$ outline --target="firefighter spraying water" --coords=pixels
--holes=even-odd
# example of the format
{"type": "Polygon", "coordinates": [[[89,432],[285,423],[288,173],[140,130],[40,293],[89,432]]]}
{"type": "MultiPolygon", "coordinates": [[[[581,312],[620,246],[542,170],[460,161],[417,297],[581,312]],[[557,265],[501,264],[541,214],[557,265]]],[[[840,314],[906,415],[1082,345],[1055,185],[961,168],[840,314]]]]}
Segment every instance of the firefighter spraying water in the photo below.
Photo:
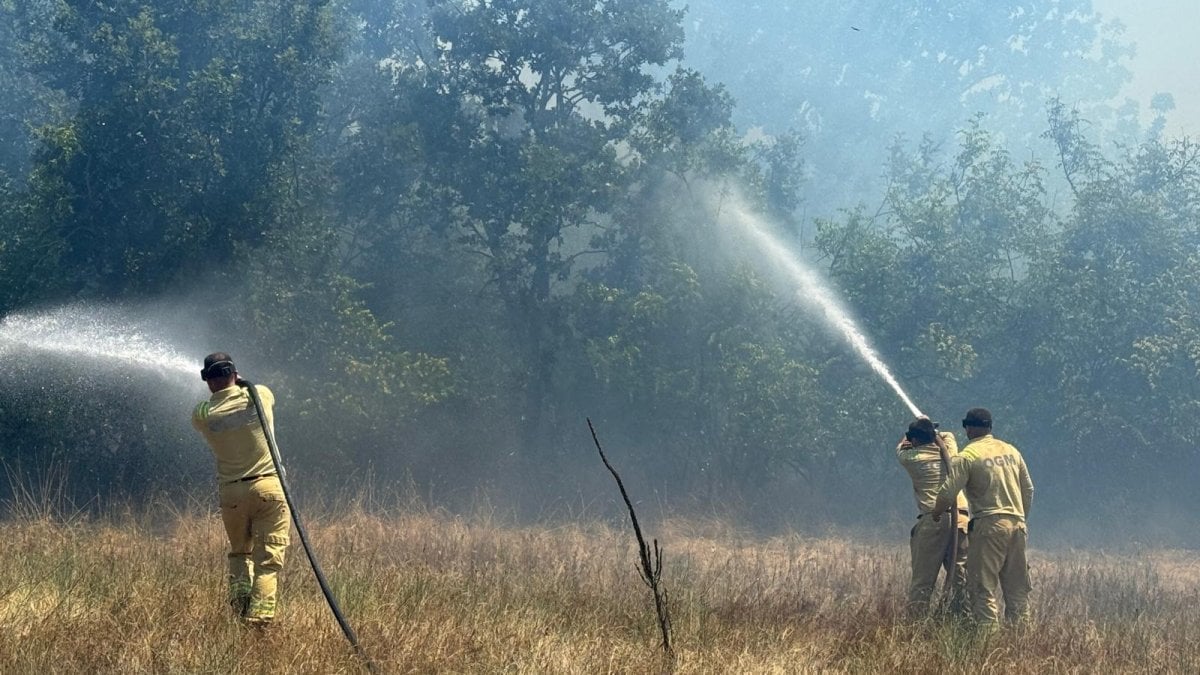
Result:
{"type": "Polygon", "coordinates": [[[957,444],[953,433],[937,430],[937,425],[926,417],[919,417],[911,423],[896,449],[897,458],[910,477],[919,514],[910,534],[911,578],[908,593],[908,610],[911,616],[920,617],[926,613],[940,570],[945,570],[945,608],[953,615],[963,615],[966,610],[966,567],[968,544],[967,533],[969,514],[967,503],[956,494],[951,509],[956,517],[935,520],[932,515],[938,493],[957,450],[957,444]]]}
{"type": "Polygon", "coordinates": [[[953,434],[937,431],[935,424],[919,410],[829,288],[784,243],[770,233],[769,225],[735,196],[725,191],[716,211],[725,213],[730,225],[746,235],[773,266],[783,271],[796,290],[797,298],[819,310],[819,315],[841,335],[866,364],[884,380],[916,418],[897,447],[897,458],[910,475],[919,511],[918,521],[910,533],[912,572],[908,596],[910,611],[918,615],[926,609],[940,569],[946,569],[947,605],[953,613],[964,613],[968,596],[973,620],[985,628],[997,624],[998,590],[1004,590],[1006,619],[1017,622],[1027,616],[1028,570],[1025,558],[1026,527],[1024,519],[1034,491],[1025,463],[1017,449],[991,436],[991,414],[985,408],[972,408],[962,422],[969,441],[959,456],[953,434]],[[954,517],[942,520],[941,513],[952,512],[954,517]],[[972,539],[968,553],[968,531],[972,539]]]}
{"type": "Polygon", "coordinates": [[[196,406],[191,423],[204,437],[215,456],[219,486],[220,511],[229,542],[229,602],[235,615],[250,624],[264,626],[274,620],[277,601],[277,576],[283,565],[289,540],[289,511],[277,468],[268,447],[268,434],[273,426],[273,393],[260,385],[254,390],[260,405],[253,405],[248,388],[238,387],[236,366],[226,353],[214,353],[205,358],[201,376],[212,393],[212,397],[196,406]]]}
{"type": "MultiPolygon", "coordinates": [[[[375,666],[360,648],[357,637],[344,617],[310,548],[306,531],[293,504],[274,436],[274,395],[268,388],[239,378],[236,367],[228,354],[214,353],[205,358],[200,374],[212,396],[195,407],[191,424],[205,438],[215,457],[220,508],[230,547],[228,558],[228,600],[234,616],[248,625],[264,628],[274,621],[278,604],[278,575],[283,566],[289,541],[289,517],[294,523],[322,591],[343,632],[373,673],[375,666]]],[[[118,309],[73,305],[44,312],[6,316],[0,322],[0,354],[11,364],[28,362],[14,357],[33,352],[68,364],[83,363],[105,368],[115,362],[156,373],[184,391],[186,373],[195,378],[194,366],[172,345],[155,335],[153,326],[118,309]]]]}
{"type": "Polygon", "coordinates": [[[277,602],[277,576],[283,564],[289,537],[289,512],[323,594],[347,640],[365,661],[369,670],[375,672],[374,664],[361,649],[357,636],[343,615],[309,543],[307,532],[291,498],[282,461],[274,435],[273,411],[274,397],[269,389],[240,378],[232,358],[226,353],[217,352],[207,356],[200,374],[212,393],[210,399],[199,404],[193,415],[193,424],[210,445],[217,462],[222,517],[230,543],[229,564],[229,601],[235,615],[248,624],[262,629],[274,620],[277,602]]]}

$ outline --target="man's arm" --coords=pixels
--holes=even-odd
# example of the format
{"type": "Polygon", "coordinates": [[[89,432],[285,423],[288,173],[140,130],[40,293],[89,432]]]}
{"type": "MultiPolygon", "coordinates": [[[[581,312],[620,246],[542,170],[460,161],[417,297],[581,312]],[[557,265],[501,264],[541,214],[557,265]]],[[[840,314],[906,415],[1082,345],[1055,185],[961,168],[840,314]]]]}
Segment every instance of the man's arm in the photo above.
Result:
{"type": "Polygon", "coordinates": [[[1034,487],[1026,464],[1022,456],[1019,468],[1019,478],[1023,507],[1026,517],[1028,517],[1031,507],[1034,491],[1034,487]]]}
{"type": "Polygon", "coordinates": [[[938,432],[937,437],[941,442],[940,444],[945,446],[949,455],[953,457],[958,454],[958,450],[956,438],[952,432],[944,432],[938,432]]]}
{"type": "Polygon", "coordinates": [[[199,432],[204,432],[204,424],[208,411],[208,401],[204,401],[197,405],[194,409],[191,419],[192,426],[199,432]]]}
{"type": "Polygon", "coordinates": [[[963,490],[967,481],[968,460],[960,456],[951,457],[949,472],[939,489],[939,493],[932,512],[934,520],[939,520],[941,514],[950,509],[955,497],[963,490]]]}

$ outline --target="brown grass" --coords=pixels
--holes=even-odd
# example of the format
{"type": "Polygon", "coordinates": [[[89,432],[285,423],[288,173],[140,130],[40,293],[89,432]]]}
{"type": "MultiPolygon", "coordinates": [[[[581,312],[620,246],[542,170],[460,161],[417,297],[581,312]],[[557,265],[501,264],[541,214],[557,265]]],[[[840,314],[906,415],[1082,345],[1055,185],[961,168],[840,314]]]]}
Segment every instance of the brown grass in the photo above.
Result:
{"type": "MultiPolygon", "coordinates": [[[[910,672],[1200,672],[1200,556],[1182,552],[1157,552],[1136,558],[1087,553],[1033,553],[1036,618],[1031,626],[982,640],[950,622],[907,622],[901,612],[908,556],[901,540],[889,546],[791,535],[758,540],[712,523],[670,522],[653,527],[666,548],[665,582],[671,594],[678,673],[910,672]]],[[[598,524],[503,528],[484,518],[460,518],[420,511],[383,515],[352,509],[309,525],[320,559],[365,647],[385,672],[557,673],[660,672],[657,628],[648,591],[637,576],[632,538],[627,531],[598,524]]],[[[293,547],[283,579],[280,621],[265,635],[246,630],[227,617],[224,605],[224,537],[216,514],[200,511],[141,517],[68,521],[41,512],[0,523],[0,672],[306,673],[366,673],[340,634],[314,583],[299,545],[293,547]]]]}

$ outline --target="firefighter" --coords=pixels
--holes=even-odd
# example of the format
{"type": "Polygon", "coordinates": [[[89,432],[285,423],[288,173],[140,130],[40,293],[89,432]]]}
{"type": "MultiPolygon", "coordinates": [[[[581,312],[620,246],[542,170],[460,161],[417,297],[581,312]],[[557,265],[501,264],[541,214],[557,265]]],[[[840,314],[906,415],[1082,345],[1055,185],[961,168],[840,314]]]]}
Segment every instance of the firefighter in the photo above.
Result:
{"type": "MultiPolygon", "coordinates": [[[[214,353],[205,357],[201,376],[212,393],[212,397],[196,406],[191,423],[204,437],[215,456],[219,485],[220,511],[230,544],[228,559],[229,601],[234,613],[248,624],[263,627],[272,621],[276,612],[277,575],[283,565],[289,540],[289,512],[257,411],[247,391],[238,384],[238,372],[230,356],[224,353],[214,353]]],[[[255,385],[263,408],[266,424],[273,430],[273,395],[267,387],[255,385]]]]}
{"type": "Polygon", "coordinates": [[[908,595],[908,610],[913,617],[926,614],[940,570],[945,569],[946,606],[955,616],[966,613],[966,578],[968,506],[960,494],[957,505],[958,518],[934,520],[931,516],[939,489],[947,471],[943,464],[942,449],[952,458],[957,454],[957,444],[953,433],[937,431],[934,423],[925,416],[913,421],[896,449],[897,459],[910,476],[919,514],[910,534],[911,568],[912,572],[908,595]],[[956,545],[950,527],[959,529],[956,545]]]}
{"type": "Polygon", "coordinates": [[[952,464],[950,473],[940,487],[934,511],[935,519],[948,509],[953,495],[964,489],[971,505],[972,517],[969,526],[971,545],[967,565],[967,587],[974,621],[983,630],[990,632],[999,627],[998,590],[1004,594],[1005,622],[1013,624],[1026,620],[1029,616],[1028,597],[1031,587],[1026,556],[1027,531],[1026,518],[1030,508],[1034,489],[1025,461],[1016,447],[992,436],[992,414],[985,408],[972,408],[966,414],[962,423],[969,441],[952,464]]]}

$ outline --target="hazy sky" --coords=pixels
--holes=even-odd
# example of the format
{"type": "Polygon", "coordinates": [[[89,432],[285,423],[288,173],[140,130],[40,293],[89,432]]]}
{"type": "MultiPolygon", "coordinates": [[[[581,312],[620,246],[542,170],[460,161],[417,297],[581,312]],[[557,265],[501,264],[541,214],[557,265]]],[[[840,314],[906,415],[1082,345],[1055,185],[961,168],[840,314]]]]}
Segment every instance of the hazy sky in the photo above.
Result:
{"type": "Polygon", "coordinates": [[[1157,92],[1167,91],[1173,94],[1176,106],[1170,117],[1169,134],[1185,133],[1193,136],[1200,135],[1200,42],[1195,34],[1200,27],[1200,0],[1093,0],[1094,8],[1107,17],[1119,19],[1127,28],[1127,37],[1137,45],[1137,56],[1130,65],[1134,79],[1124,89],[1124,94],[1138,101],[1144,110],[1148,109],[1150,98],[1157,92]]]}

